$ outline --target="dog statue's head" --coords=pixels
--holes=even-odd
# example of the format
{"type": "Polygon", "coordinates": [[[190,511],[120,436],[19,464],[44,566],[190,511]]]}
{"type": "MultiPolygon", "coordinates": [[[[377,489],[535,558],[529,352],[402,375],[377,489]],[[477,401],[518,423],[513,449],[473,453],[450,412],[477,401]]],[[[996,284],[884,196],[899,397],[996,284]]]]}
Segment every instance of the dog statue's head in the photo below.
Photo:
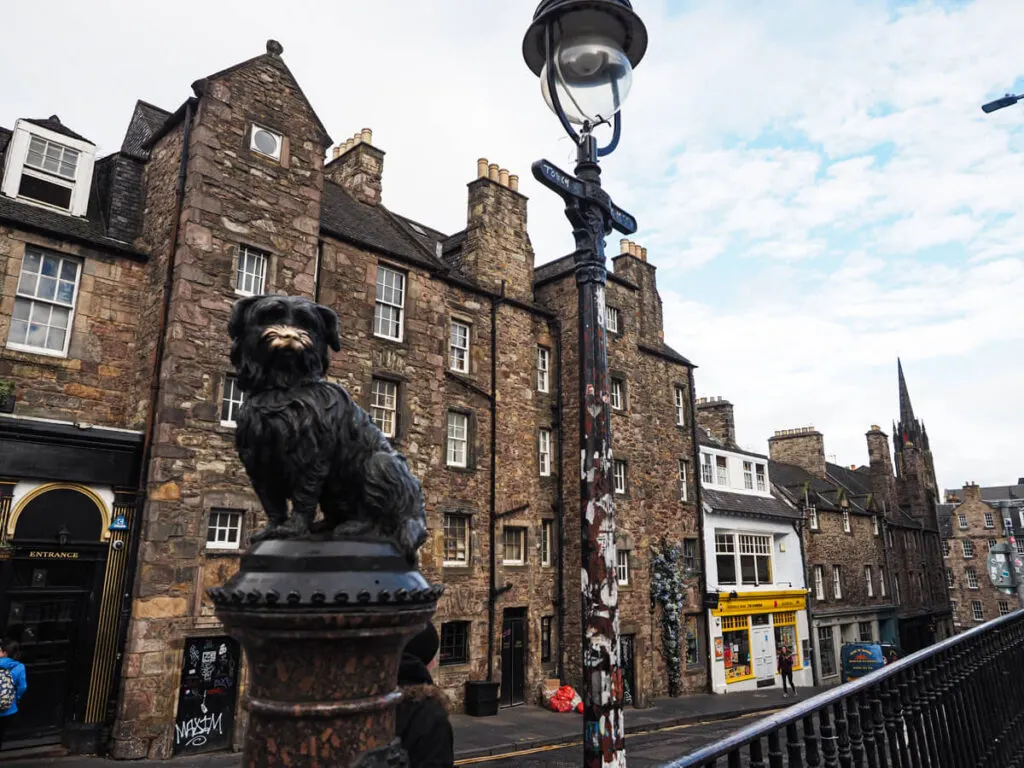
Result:
{"type": "Polygon", "coordinates": [[[329,360],[328,346],[338,352],[341,347],[335,311],[304,298],[274,295],[244,298],[235,303],[228,328],[232,341],[230,357],[237,373],[237,381],[241,390],[245,392],[274,388],[286,388],[304,380],[320,378],[327,372],[329,360]]]}

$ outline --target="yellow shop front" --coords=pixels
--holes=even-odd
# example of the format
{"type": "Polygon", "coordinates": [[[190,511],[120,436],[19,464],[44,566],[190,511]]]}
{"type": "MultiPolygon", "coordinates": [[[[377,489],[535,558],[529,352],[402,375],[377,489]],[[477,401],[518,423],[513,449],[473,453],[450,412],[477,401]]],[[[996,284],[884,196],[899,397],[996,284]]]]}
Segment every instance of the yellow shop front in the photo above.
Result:
{"type": "Polygon", "coordinates": [[[740,690],[751,690],[782,685],[778,672],[778,651],[784,645],[792,649],[795,657],[794,680],[797,687],[814,685],[809,661],[810,647],[806,606],[806,589],[719,593],[718,606],[709,610],[709,627],[714,693],[725,693],[740,690]]]}

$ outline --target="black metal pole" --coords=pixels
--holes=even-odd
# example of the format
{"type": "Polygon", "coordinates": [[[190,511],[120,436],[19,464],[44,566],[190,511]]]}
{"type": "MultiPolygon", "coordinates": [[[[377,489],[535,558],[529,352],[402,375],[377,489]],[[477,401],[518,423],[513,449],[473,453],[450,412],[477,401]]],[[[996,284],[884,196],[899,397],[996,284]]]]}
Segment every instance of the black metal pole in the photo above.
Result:
{"type": "MultiPolygon", "coordinates": [[[[576,247],[574,255],[578,297],[578,323],[580,444],[582,456],[580,493],[581,540],[582,696],[584,707],[584,767],[625,766],[624,723],[622,704],[623,685],[619,657],[618,591],[617,587],[612,444],[605,314],[605,286],[607,278],[603,240],[611,231],[611,223],[602,208],[585,196],[569,203],[565,212],[572,224],[576,247]]],[[[587,131],[578,145],[576,177],[586,184],[600,187],[597,144],[587,131]]]]}

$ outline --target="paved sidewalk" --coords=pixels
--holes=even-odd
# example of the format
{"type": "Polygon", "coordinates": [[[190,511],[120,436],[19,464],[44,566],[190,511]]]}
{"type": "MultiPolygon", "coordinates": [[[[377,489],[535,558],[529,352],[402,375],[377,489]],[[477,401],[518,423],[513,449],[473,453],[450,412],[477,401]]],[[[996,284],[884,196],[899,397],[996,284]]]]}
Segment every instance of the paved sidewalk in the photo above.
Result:
{"type": "MultiPolygon", "coordinates": [[[[581,740],[582,716],[577,713],[556,713],[534,705],[499,710],[498,716],[478,718],[465,715],[452,715],[455,737],[456,759],[463,760],[511,753],[543,746],[572,743],[581,740]]],[[[702,694],[656,700],[650,709],[626,709],[627,735],[683,724],[726,719],[753,712],[779,709],[795,702],[794,698],[784,699],[779,688],[717,695],[702,694]]],[[[0,753],[0,768],[97,768],[124,765],[134,768],[148,768],[156,766],[178,766],[190,768],[236,768],[240,763],[240,754],[226,754],[183,757],[168,761],[136,761],[117,763],[100,758],[80,757],[57,757],[54,752],[46,750],[26,750],[23,754],[0,753]]],[[[823,688],[802,688],[799,699],[806,699],[827,689],[823,688]]]]}

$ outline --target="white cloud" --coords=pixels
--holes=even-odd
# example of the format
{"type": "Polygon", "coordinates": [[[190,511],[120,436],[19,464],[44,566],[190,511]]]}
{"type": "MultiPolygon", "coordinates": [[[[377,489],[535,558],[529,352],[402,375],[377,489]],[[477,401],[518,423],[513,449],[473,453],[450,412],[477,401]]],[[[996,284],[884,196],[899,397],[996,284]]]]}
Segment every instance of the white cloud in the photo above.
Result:
{"type": "MultiPolygon", "coordinates": [[[[1024,429],[1020,404],[1022,317],[1015,303],[1024,292],[1024,114],[1020,108],[983,116],[978,105],[1009,87],[1021,74],[1019,53],[1024,17],[1019,0],[977,0],[961,7],[924,1],[893,11],[881,0],[777,0],[767,5],[738,0],[635,0],[652,41],[626,106],[622,146],[604,162],[604,182],[617,201],[637,216],[665,297],[667,340],[698,363],[698,388],[736,401],[741,437],[760,444],[776,428],[812,423],[825,431],[828,449],[844,463],[864,461],[863,433],[872,422],[886,425],[896,410],[895,357],[902,354],[916,407],[929,426],[942,483],[1005,483],[1023,474],[1015,439],[1024,429]]],[[[540,155],[571,169],[573,148],[540,98],[539,87],[521,60],[520,42],[535,3],[384,0],[304,3],[286,13],[274,2],[145,4],[114,0],[101,4],[50,0],[45,68],[38,55],[38,14],[26,3],[7,9],[0,123],[55,113],[110,152],[119,146],[135,98],[173,109],[188,95],[191,81],[261,52],[268,36],[284,43],[284,55],[329,130],[339,139],[369,125],[386,153],[384,195],[389,207],[447,231],[460,229],[465,220],[465,188],[481,155],[518,173],[530,202],[531,236],[541,262],[569,251],[573,244],[557,198],[529,178],[530,163],[540,155]]]]}

